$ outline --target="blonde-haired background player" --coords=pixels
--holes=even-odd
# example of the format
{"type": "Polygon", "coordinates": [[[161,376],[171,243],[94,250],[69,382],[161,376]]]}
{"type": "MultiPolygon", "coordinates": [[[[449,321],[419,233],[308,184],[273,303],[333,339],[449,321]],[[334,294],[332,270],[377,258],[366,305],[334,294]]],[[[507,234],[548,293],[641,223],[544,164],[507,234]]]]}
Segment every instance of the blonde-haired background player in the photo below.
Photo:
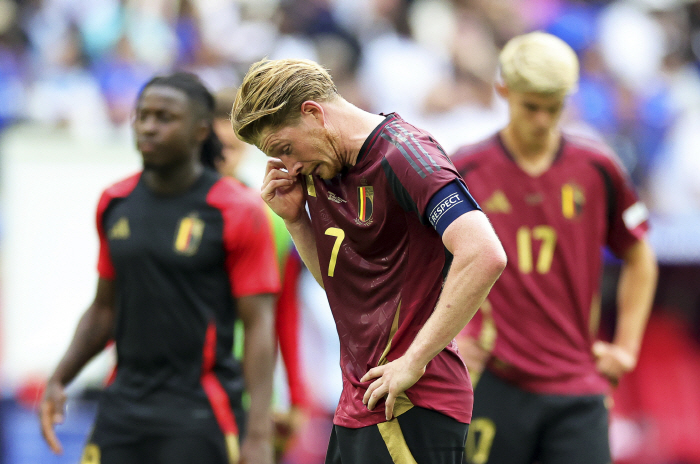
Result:
{"type": "Polygon", "coordinates": [[[475,396],[473,419],[467,442],[467,455],[471,463],[609,464],[607,393],[620,377],[634,368],[652,302],[657,276],[656,260],[646,240],[647,214],[610,149],[596,142],[561,133],[559,123],[567,96],[577,88],[579,62],[573,50],[562,40],[540,31],[512,38],[500,54],[501,79],[495,89],[509,104],[509,124],[500,132],[478,144],[461,148],[452,158],[475,198],[489,217],[505,248],[509,263],[478,315],[458,338],[459,348],[473,375],[481,373],[475,396]],[[603,245],[623,260],[617,300],[617,325],[612,343],[596,340],[600,306],[599,288],[603,245]]]}

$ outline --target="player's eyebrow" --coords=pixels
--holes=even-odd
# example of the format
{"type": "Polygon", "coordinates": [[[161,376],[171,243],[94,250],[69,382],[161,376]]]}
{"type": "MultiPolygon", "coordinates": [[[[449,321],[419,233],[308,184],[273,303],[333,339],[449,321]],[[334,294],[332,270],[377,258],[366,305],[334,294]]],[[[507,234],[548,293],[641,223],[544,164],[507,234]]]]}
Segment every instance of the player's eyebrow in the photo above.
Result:
{"type": "Polygon", "coordinates": [[[265,138],[264,138],[259,148],[264,153],[268,156],[271,156],[273,151],[279,146],[281,142],[279,139],[269,142],[270,138],[274,138],[274,134],[270,134],[265,138]],[[269,146],[265,146],[269,143],[269,146]]]}

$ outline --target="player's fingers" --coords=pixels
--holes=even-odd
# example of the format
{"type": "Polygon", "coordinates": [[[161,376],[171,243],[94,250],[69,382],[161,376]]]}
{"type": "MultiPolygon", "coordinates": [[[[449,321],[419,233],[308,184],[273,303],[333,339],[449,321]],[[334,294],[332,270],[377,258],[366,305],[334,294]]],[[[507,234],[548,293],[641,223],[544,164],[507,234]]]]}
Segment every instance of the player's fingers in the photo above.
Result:
{"type": "Polygon", "coordinates": [[[277,179],[270,182],[263,186],[261,192],[261,196],[265,202],[270,202],[274,198],[278,189],[292,186],[295,181],[288,179],[277,179]]]}
{"type": "Polygon", "coordinates": [[[375,384],[381,382],[372,392],[369,396],[367,406],[369,410],[373,410],[380,399],[381,399],[386,395],[388,391],[388,387],[386,386],[386,382],[384,382],[380,379],[373,383],[375,384]]]}
{"type": "Polygon", "coordinates": [[[391,420],[393,417],[393,413],[396,396],[393,392],[389,391],[389,392],[386,399],[385,406],[385,414],[386,420],[391,420]]]}
{"type": "Polygon", "coordinates": [[[43,402],[40,408],[40,422],[42,435],[53,452],[58,454],[62,453],[62,447],[55,433],[53,426],[55,422],[56,414],[52,403],[48,402],[43,402]]]}
{"type": "Polygon", "coordinates": [[[271,170],[275,169],[279,170],[283,169],[287,169],[286,168],[284,164],[280,159],[274,158],[269,158],[266,164],[266,174],[270,172],[271,170]]]}
{"type": "Polygon", "coordinates": [[[375,378],[379,377],[384,374],[383,373],[385,369],[385,366],[379,366],[369,370],[360,380],[360,382],[365,382],[375,378]]]}
{"type": "Polygon", "coordinates": [[[608,349],[608,345],[604,342],[599,340],[599,341],[594,342],[592,346],[592,351],[595,357],[600,357],[602,356],[609,351],[608,349]]]}
{"type": "Polygon", "coordinates": [[[379,386],[379,381],[376,381],[371,384],[370,384],[365,393],[363,396],[363,404],[367,405],[371,395],[375,389],[379,386]]]}
{"type": "Polygon", "coordinates": [[[273,180],[282,179],[293,179],[295,178],[288,173],[279,169],[272,169],[267,172],[263,180],[263,186],[264,186],[273,180]]]}

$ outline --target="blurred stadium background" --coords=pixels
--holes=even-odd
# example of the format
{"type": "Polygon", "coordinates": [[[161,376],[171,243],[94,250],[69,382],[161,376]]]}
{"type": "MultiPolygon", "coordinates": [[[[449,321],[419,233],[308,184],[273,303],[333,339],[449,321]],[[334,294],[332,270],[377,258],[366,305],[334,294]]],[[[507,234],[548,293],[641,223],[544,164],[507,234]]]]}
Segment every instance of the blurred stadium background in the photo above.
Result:
{"type": "MultiPolygon", "coordinates": [[[[549,31],[567,41],[581,57],[582,75],[578,91],[572,98],[563,122],[568,130],[604,139],[616,150],[652,213],[651,241],[661,263],[659,290],[637,371],[625,378],[615,393],[611,434],[615,463],[700,464],[700,151],[700,1],[658,0],[577,1],[569,0],[0,0],[0,391],[2,395],[2,458],[5,464],[76,463],[94,411],[94,399],[114,356],[109,351],[93,362],[72,387],[67,422],[57,429],[67,451],[60,457],[52,456],[41,440],[33,409],[43,382],[67,346],[78,319],[93,297],[97,243],[93,212],[102,187],[140,168],[130,131],[131,111],[139,88],[151,75],[178,69],[196,73],[214,90],[237,85],[250,64],[261,58],[312,58],[329,68],[343,97],[373,112],[395,112],[432,133],[448,152],[489,135],[507,122],[506,106],[492,92],[498,50],[511,36],[536,29],[549,31]]],[[[610,257],[605,271],[603,337],[614,327],[614,287],[618,264],[610,257]]],[[[264,155],[251,149],[241,175],[250,186],[260,185],[264,155]]]]}

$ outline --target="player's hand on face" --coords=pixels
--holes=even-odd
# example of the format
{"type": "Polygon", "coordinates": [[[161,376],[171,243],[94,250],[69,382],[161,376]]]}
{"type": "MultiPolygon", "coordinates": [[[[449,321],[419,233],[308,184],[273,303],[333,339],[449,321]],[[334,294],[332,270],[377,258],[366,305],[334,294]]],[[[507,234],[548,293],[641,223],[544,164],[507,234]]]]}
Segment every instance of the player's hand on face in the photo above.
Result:
{"type": "Polygon", "coordinates": [[[62,454],[62,446],[55,433],[54,428],[54,424],[63,422],[64,418],[64,409],[66,398],[63,386],[57,382],[51,381],[47,384],[38,411],[42,435],[44,439],[55,454],[62,454]]]}
{"type": "Polygon", "coordinates": [[[273,451],[273,446],[269,437],[262,437],[249,434],[243,442],[241,448],[241,456],[239,464],[274,464],[273,451]]]}
{"type": "Polygon", "coordinates": [[[619,346],[602,341],[597,341],[593,344],[592,349],[596,362],[596,369],[603,375],[615,386],[624,374],[633,370],[637,361],[636,357],[627,350],[619,346]]]}
{"type": "Polygon", "coordinates": [[[373,410],[379,400],[386,396],[385,409],[385,416],[387,420],[393,419],[394,406],[396,398],[402,393],[416,383],[425,372],[425,366],[419,368],[411,365],[405,356],[397,359],[387,364],[370,369],[362,378],[360,382],[365,382],[376,378],[376,380],[370,384],[363,398],[363,403],[367,406],[369,410],[373,410]]]}
{"type": "Polygon", "coordinates": [[[261,190],[261,196],[274,212],[287,222],[297,222],[304,212],[305,201],[303,190],[303,182],[300,176],[291,174],[286,170],[284,165],[281,160],[273,158],[268,160],[266,168],[266,173],[261,190]]]}

